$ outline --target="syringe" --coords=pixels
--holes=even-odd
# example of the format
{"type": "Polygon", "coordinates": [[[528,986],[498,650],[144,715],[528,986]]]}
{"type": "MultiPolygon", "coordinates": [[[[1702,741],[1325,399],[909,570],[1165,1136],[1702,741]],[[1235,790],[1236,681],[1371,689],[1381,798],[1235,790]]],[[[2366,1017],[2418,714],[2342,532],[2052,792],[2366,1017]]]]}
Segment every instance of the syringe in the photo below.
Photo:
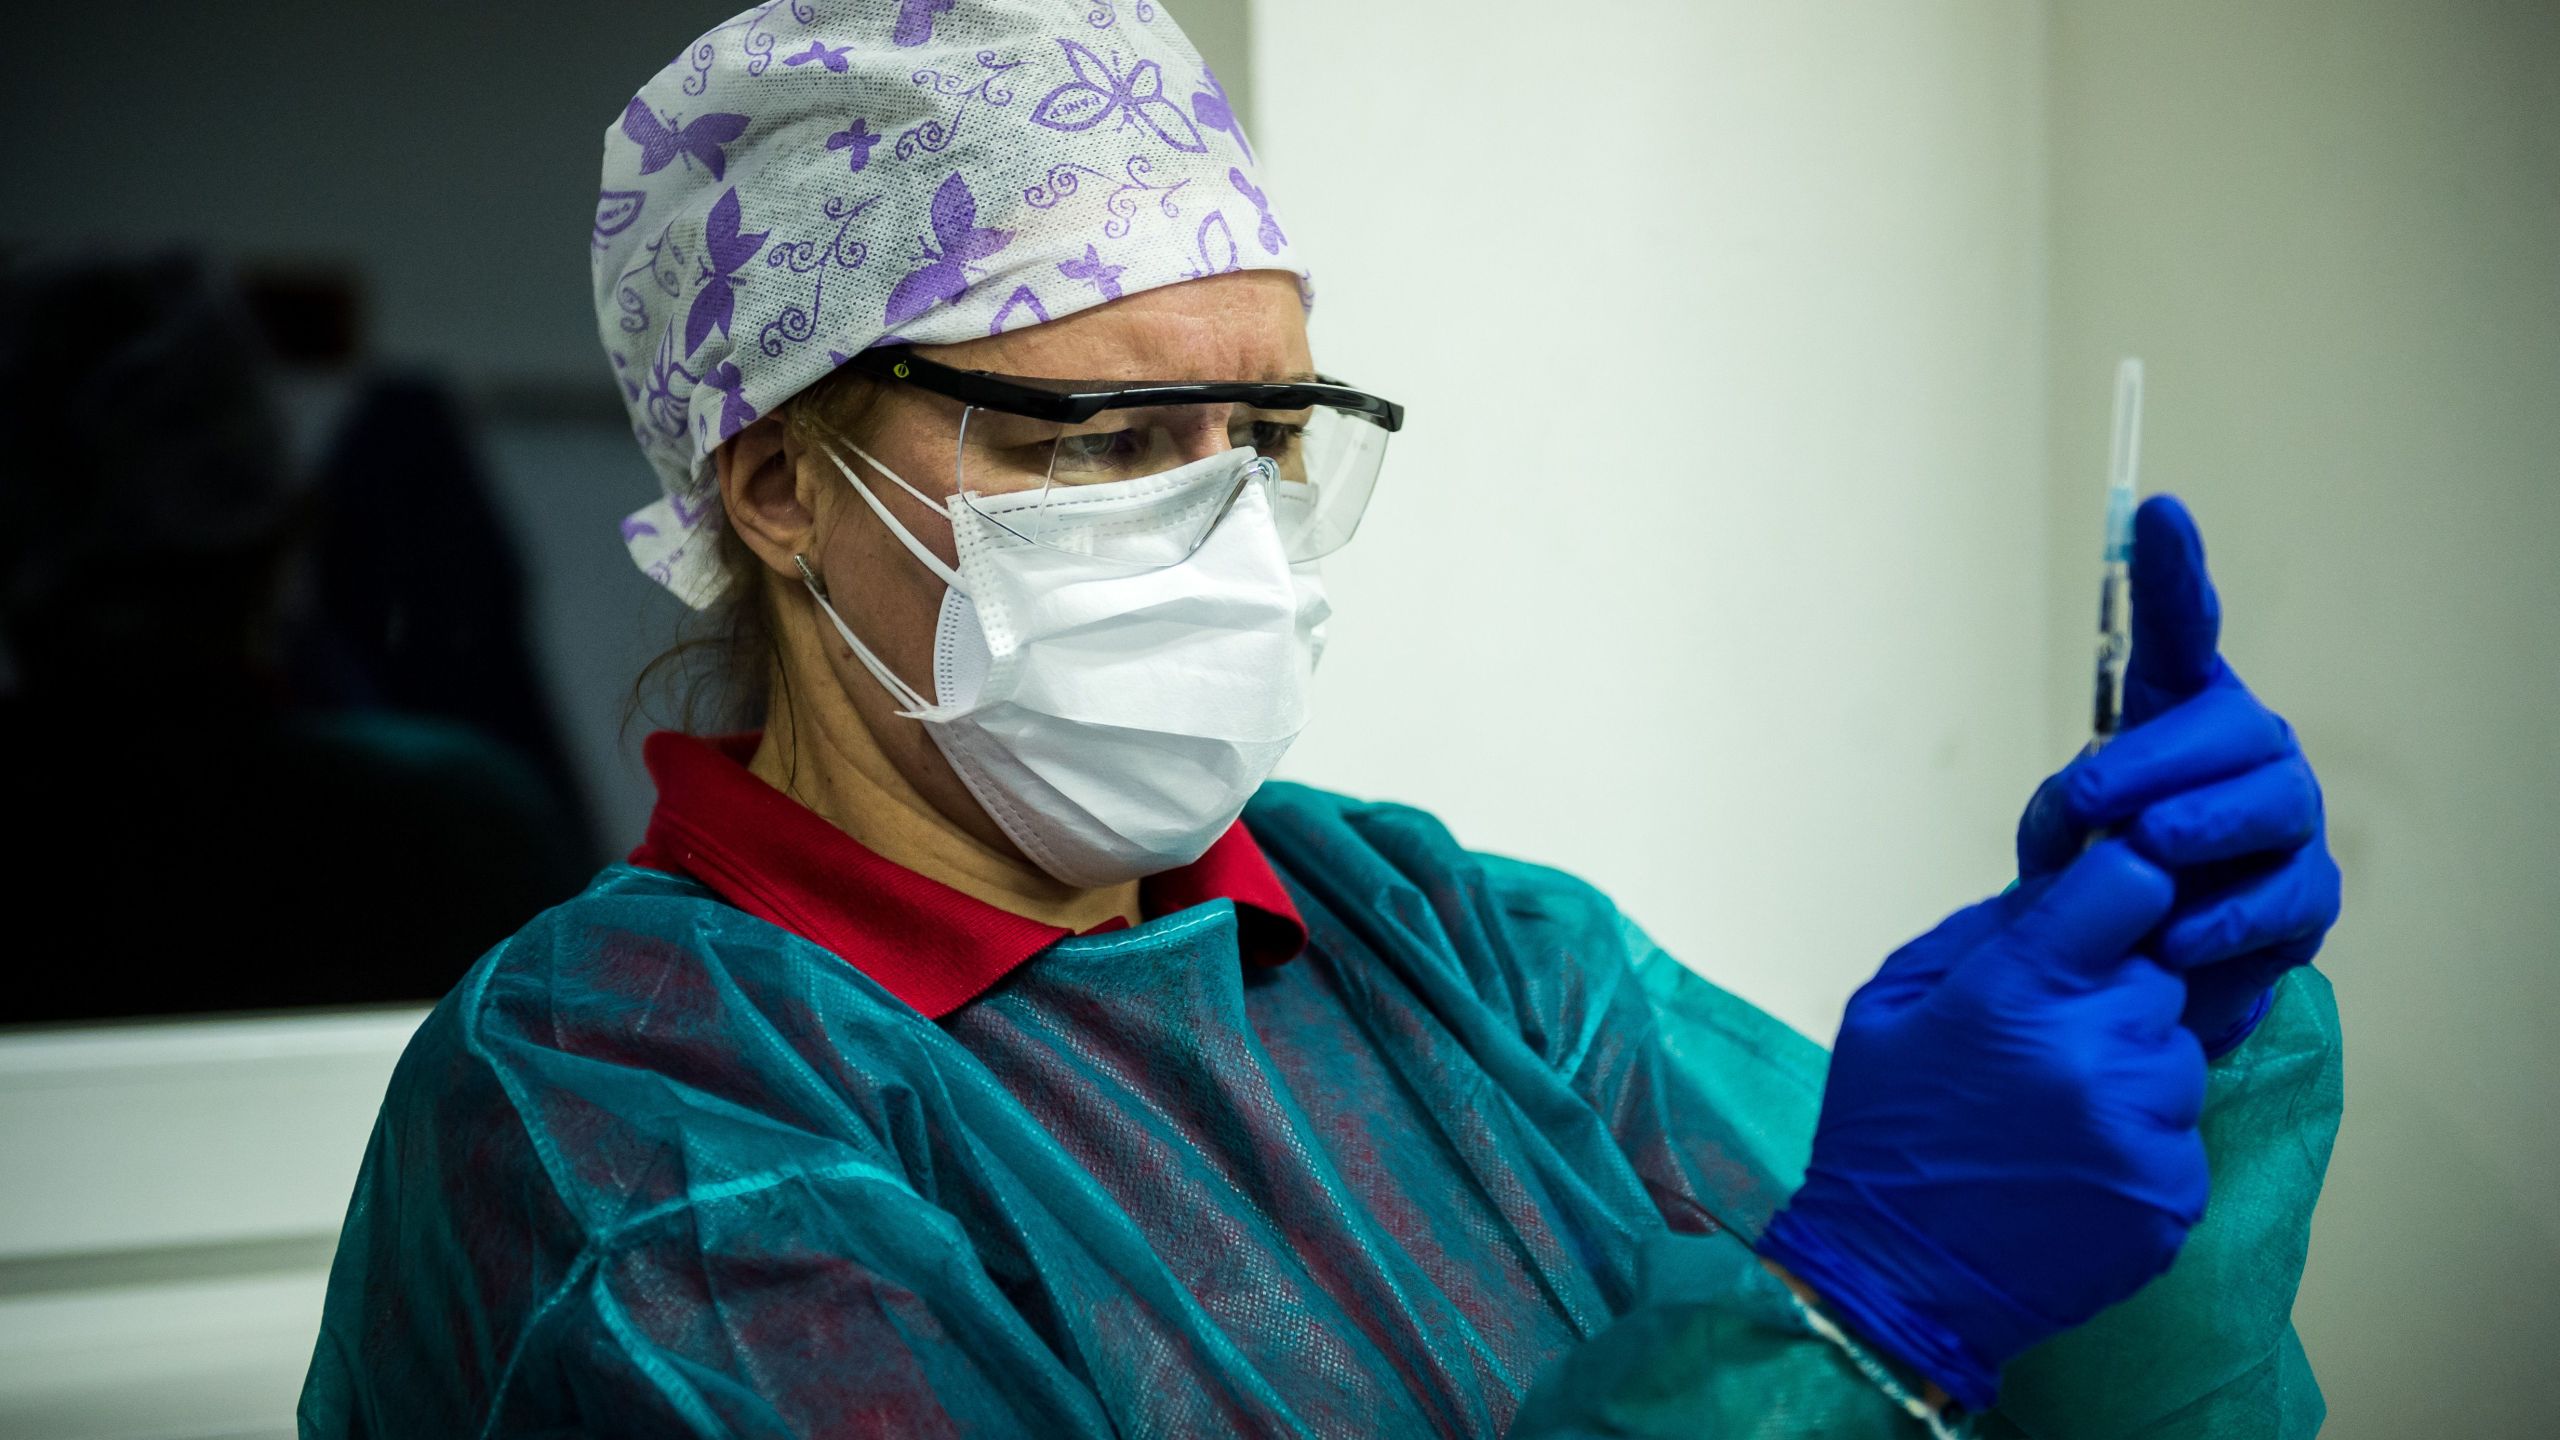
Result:
{"type": "Polygon", "coordinates": [[[2130,565],[2132,557],[2143,391],[2143,365],[2139,358],[2125,357],[2118,367],[2109,473],[2091,750],[2107,744],[2121,726],[2125,668],[2130,652],[2130,565]]]}

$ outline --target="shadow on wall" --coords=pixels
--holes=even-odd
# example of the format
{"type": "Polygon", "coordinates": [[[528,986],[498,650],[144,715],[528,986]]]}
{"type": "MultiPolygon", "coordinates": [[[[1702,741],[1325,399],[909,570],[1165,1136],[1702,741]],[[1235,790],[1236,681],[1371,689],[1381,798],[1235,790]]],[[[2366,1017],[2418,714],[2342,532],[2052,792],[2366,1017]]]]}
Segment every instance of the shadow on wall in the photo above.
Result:
{"type": "Polygon", "coordinates": [[[196,260],[168,256],[135,260],[14,261],[0,282],[0,407],[18,444],[0,474],[0,806],[30,842],[10,872],[11,913],[48,937],[0,1003],[0,1023],[434,999],[487,947],[584,883],[595,849],[526,653],[518,564],[493,516],[460,412],[435,381],[383,381],[364,392],[314,482],[288,464],[266,344],[237,293],[196,260]]]}

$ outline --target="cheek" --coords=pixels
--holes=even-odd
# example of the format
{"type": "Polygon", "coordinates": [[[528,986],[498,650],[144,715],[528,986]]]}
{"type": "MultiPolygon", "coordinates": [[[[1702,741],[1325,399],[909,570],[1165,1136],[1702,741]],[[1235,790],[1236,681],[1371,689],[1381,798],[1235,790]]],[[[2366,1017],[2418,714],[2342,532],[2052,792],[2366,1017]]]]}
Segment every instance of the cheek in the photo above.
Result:
{"type": "MultiPolygon", "coordinates": [[[[865,509],[846,517],[825,546],[825,568],[832,602],[849,627],[897,676],[929,695],[933,692],[932,661],[936,628],[945,586],[865,509]]],[[[887,698],[878,683],[848,654],[841,639],[828,626],[829,658],[852,693],[887,698]]],[[[948,524],[943,522],[938,546],[932,531],[918,527],[917,536],[939,552],[949,546],[948,524]]]]}
{"type": "MultiPolygon", "coordinates": [[[[872,453],[933,503],[922,502],[897,483],[864,470],[875,496],[910,534],[947,565],[956,565],[954,538],[948,515],[939,506],[957,489],[957,437],[938,434],[881,436],[872,453]]],[[[863,543],[887,546],[916,577],[931,582],[933,578],[894,535],[889,534],[869,505],[846,483],[837,499],[841,529],[864,532],[863,543]]]]}

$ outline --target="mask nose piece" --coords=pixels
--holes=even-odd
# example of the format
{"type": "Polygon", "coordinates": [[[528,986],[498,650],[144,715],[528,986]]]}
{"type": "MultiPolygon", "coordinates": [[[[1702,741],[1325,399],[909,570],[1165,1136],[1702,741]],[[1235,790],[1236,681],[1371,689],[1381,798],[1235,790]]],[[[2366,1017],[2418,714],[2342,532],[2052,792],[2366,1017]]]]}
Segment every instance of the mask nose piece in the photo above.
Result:
{"type": "Polygon", "coordinates": [[[1200,529],[1185,557],[1196,553],[1206,542],[1211,532],[1224,521],[1238,499],[1254,484],[1270,485],[1276,483],[1279,474],[1276,464],[1267,457],[1257,454],[1239,470],[1236,479],[1216,511],[1200,529]]]}

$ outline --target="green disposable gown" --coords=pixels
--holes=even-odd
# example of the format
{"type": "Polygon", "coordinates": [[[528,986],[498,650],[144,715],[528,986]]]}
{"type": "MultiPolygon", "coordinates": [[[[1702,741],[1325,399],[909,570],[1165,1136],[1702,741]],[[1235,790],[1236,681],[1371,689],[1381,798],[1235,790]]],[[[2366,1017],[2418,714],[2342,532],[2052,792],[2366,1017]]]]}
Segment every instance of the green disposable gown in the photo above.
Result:
{"type": "MultiPolygon", "coordinates": [[[[305,1436],[1418,1435],[1906,1436],[1929,1433],[1904,1402],[1920,1383],[1795,1301],[1747,1248],[1801,1173],[1823,1084],[1823,1050],[1666,956],[1592,887],[1548,869],[1465,851],[1428,815],[1275,783],[1245,817],[1308,924],[1308,949],[1288,965],[1247,968],[1225,899],[1053,945],[989,993],[936,1022],[833,955],[670,874],[620,864],[485,957],[432,1014],[398,1067],[348,1213],[300,1417],[305,1436]]],[[[2255,1036],[2215,1067],[2204,1126],[2213,1166],[2212,1208],[2173,1269],[2134,1299],[2012,1364],[1998,1411],[1959,1422],[1985,1435],[2291,1437],[2315,1433],[2322,1405],[2288,1318],[2340,1102],[2338,1025],[2325,981],[2297,973],[2255,1036]]]]}

